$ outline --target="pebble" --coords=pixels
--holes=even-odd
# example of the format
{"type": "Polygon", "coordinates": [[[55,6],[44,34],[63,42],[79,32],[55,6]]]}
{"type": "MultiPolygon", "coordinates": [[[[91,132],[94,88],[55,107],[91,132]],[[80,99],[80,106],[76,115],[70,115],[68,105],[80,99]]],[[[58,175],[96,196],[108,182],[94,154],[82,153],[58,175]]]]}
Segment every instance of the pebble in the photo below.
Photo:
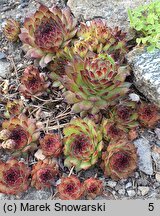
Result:
{"type": "Polygon", "coordinates": [[[155,175],[157,181],[160,182],[160,173],[156,173],[156,177],[155,175]]]}
{"type": "Polygon", "coordinates": [[[132,183],[130,182],[128,182],[125,187],[126,189],[132,187],[132,183]]]}
{"type": "Polygon", "coordinates": [[[139,95],[135,94],[136,93],[133,93],[129,94],[129,96],[132,101],[139,102],[140,100],[140,99],[139,95]]]}
{"type": "Polygon", "coordinates": [[[141,192],[142,196],[146,195],[149,191],[149,187],[147,187],[139,186],[138,188],[141,192]]]}
{"type": "Polygon", "coordinates": [[[139,178],[139,173],[137,172],[135,172],[134,176],[136,177],[134,178],[139,178]]]}
{"type": "Polygon", "coordinates": [[[19,13],[16,15],[16,19],[20,19],[22,16],[23,15],[19,13]]]}
{"type": "Polygon", "coordinates": [[[113,181],[109,181],[107,182],[107,186],[108,186],[112,188],[114,188],[117,184],[117,182],[113,181]]]}
{"type": "Polygon", "coordinates": [[[137,193],[133,190],[127,190],[128,196],[131,197],[135,196],[136,194],[137,193]]]}
{"type": "Polygon", "coordinates": [[[122,189],[118,190],[118,193],[121,195],[125,195],[125,189],[122,189]]]}

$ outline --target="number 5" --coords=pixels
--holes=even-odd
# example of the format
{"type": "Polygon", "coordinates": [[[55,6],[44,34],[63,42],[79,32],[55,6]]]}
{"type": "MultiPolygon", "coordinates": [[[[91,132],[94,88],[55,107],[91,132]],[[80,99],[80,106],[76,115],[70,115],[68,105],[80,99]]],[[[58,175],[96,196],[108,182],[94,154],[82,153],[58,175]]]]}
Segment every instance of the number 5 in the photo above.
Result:
{"type": "Polygon", "coordinates": [[[149,203],[148,209],[149,211],[153,211],[154,209],[154,203],[149,203]]]}

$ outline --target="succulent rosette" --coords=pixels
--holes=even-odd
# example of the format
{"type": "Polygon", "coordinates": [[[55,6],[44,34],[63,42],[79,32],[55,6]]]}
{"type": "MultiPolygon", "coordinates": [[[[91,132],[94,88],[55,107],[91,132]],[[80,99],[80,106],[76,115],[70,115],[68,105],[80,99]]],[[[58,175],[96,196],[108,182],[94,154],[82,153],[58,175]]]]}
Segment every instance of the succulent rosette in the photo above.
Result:
{"type": "Polygon", "coordinates": [[[59,135],[58,134],[54,134],[48,133],[49,134],[45,134],[45,136],[39,140],[40,144],[41,147],[44,155],[46,156],[50,156],[57,157],[61,154],[62,150],[62,143],[59,135]]]}
{"type": "Polygon", "coordinates": [[[45,78],[43,74],[39,72],[38,68],[32,65],[29,65],[24,71],[22,75],[20,80],[21,84],[19,88],[19,91],[27,98],[31,98],[33,96],[38,96],[42,95],[47,88],[50,84],[49,82],[45,81],[45,78]]]}
{"type": "Polygon", "coordinates": [[[103,182],[100,180],[92,177],[84,181],[83,188],[84,186],[84,193],[87,197],[89,199],[95,199],[95,198],[103,193],[103,182]]]}
{"type": "Polygon", "coordinates": [[[70,51],[68,47],[65,47],[63,51],[58,53],[59,54],[56,54],[54,58],[52,60],[48,65],[48,68],[50,72],[51,72],[49,76],[50,76],[50,78],[54,81],[52,85],[52,86],[56,87],[60,87],[62,85],[61,82],[61,78],[65,73],[65,65],[67,64],[68,60],[72,59],[71,58],[70,55],[70,51]]]}
{"type": "Polygon", "coordinates": [[[159,111],[156,105],[152,104],[143,103],[139,106],[138,111],[138,119],[141,125],[145,127],[151,128],[155,126],[155,125],[158,121],[159,119],[160,121],[160,116],[159,111]]]}
{"type": "Polygon", "coordinates": [[[137,151],[134,145],[135,144],[133,144],[126,140],[119,140],[118,142],[114,142],[110,143],[108,147],[107,146],[107,151],[103,153],[102,157],[103,161],[101,166],[104,171],[104,174],[108,177],[110,177],[115,180],[128,178],[134,171],[136,169],[137,165],[137,159],[138,159],[137,155],[137,151]]]}
{"type": "Polygon", "coordinates": [[[96,53],[106,52],[111,55],[115,60],[116,61],[123,62],[125,54],[127,53],[127,48],[125,36],[126,36],[126,33],[121,32],[117,27],[113,29],[109,28],[106,24],[105,20],[101,19],[93,19],[95,20],[87,21],[85,24],[84,22],[80,23],[80,26],[77,32],[78,40],[75,40],[73,47],[74,52],[79,53],[83,57],[87,54],[87,50],[92,51],[96,53]]]}
{"type": "Polygon", "coordinates": [[[116,63],[114,61],[110,56],[101,54],[97,55],[93,53],[88,53],[85,59],[83,59],[77,55],[74,56],[72,61],[69,62],[65,68],[66,75],[63,76],[62,81],[63,85],[65,86],[68,91],[64,93],[65,99],[69,104],[73,104],[72,111],[76,113],[84,111],[88,111],[92,114],[97,114],[100,110],[107,109],[109,105],[115,105],[118,99],[119,99],[127,93],[129,89],[130,84],[124,81],[128,73],[127,68],[121,67],[116,63]]]}
{"type": "Polygon", "coordinates": [[[135,102],[129,101],[121,101],[121,103],[117,105],[111,110],[110,114],[110,118],[115,120],[119,126],[120,128],[125,129],[129,129],[137,127],[139,125],[137,120],[138,118],[138,114],[136,108],[137,108],[137,104],[135,102]]]}
{"type": "Polygon", "coordinates": [[[16,150],[21,150],[24,152],[31,148],[33,146],[34,146],[38,138],[40,133],[38,128],[37,128],[35,120],[31,118],[28,118],[24,115],[22,114],[17,117],[12,117],[8,120],[3,121],[2,125],[2,129],[1,134],[5,133],[3,134],[5,134],[4,138],[2,135],[1,139],[4,140],[2,144],[2,147],[5,148],[15,151],[16,150]]]}
{"type": "Polygon", "coordinates": [[[20,100],[9,100],[6,105],[6,112],[4,114],[6,118],[10,118],[12,116],[16,116],[20,115],[23,109],[24,109],[23,102],[20,100]]]}
{"type": "Polygon", "coordinates": [[[59,193],[60,199],[65,200],[76,200],[80,199],[83,193],[83,185],[77,177],[72,175],[73,176],[67,177],[62,177],[61,182],[57,187],[59,193]]]}
{"type": "Polygon", "coordinates": [[[75,167],[77,171],[83,169],[85,170],[89,168],[97,162],[99,157],[100,157],[102,148],[103,148],[102,137],[101,133],[93,121],[88,119],[83,119],[78,118],[71,120],[71,122],[63,129],[64,137],[64,141],[63,139],[64,147],[64,154],[66,157],[64,164],[68,167],[75,166],[75,167]]]}
{"type": "Polygon", "coordinates": [[[127,138],[127,134],[126,131],[122,130],[117,124],[109,119],[103,119],[101,127],[102,129],[103,137],[106,141],[110,142],[108,141],[118,141],[118,140],[127,138]]]}
{"type": "Polygon", "coordinates": [[[6,37],[9,41],[13,42],[17,41],[19,33],[20,33],[20,23],[16,21],[13,19],[8,19],[6,22],[6,24],[4,28],[4,33],[6,37]]]}
{"type": "Polygon", "coordinates": [[[54,162],[53,161],[49,162],[49,160],[45,160],[43,161],[38,161],[32,168],[31,174],[32,178],[31,182],[31,186],[36,188],[38,190],[42,190],[40,189],[51,187],[52,184],[58,174],[58,165],[54,162]]]}
{"type": "Polygon", "coordinates": [[[21,33],[19,36],[21,40],[24,44],[23,49],[27,51],[26,57],[27,56],[29,57],[41,59],[40,64],[42,67],[49,63],[54,55],[70,43],[70,41],[75,35],[77,31],[76,26],[76,21],[73,17],[69,8],[70,7],[66,7],[62,9],[56,6],[50,9],[43,5],[41,5],[37,11],[30,17],[25,20],[24,24],[24,28],[21,29],[21,33]]]}
{"type": "Polygon", "coordinates": [[[19,161],[15,159],[12,159],[5,162],[0,161],[0,192],[6,194],[11,194],[16,195],[27,190],[29,185],[29,179],[30,171],[28,167],[22,162],[19,162],[19,161]]]}

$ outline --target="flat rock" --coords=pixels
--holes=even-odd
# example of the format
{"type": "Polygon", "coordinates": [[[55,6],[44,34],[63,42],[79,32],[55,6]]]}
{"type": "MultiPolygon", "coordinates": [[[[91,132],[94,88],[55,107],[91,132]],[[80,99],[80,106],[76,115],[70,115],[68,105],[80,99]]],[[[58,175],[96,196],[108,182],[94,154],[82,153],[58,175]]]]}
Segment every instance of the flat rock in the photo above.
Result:
{"type": "Polygon", "coordinates": [[[148,140],[143,138],[141,138],[136,140],[135,139],[134,143],[137,148],[137,152],[139,157],[138,166],[139,166],[139,170],[140,170],[145,173],[149,175],[152,175],[153,174],[153,170],[151,154],[151,147],[148,140]]]}
{"type": "Polygon", "coordinates": [[[9,73],[10,67],[10,63],[5,60],[2,60],[1,58],[0,63],[0,77],[5,78],[7,73],[9,73]]]}
{"type": "Polygon", "coordinates": [[[26,200],[48,200],[50,198],[52,194],[51,195],[51,190],[47,189],[41,190],[36,190],[35,188],[31,188],[26,192],[25,192],[21,198],[21,199],[26,200]]]}
{"type": "Polygon", "coordinates": [[[21,194],[19,197],[14,195],[6,195],[2,193],[0,193],[0,200],[20,200],[18,199],[25,200],[47,200],[51,197],[52,193],[51,195],[51,190],[47,189],[41,190],[37,190],[34,188],[29,188],[29,190],[21,194]]]}
{"type": "MultiPolygon", "coordinates": [[[[133,8],[138,7],[136,6],[152,1],[150,0],[133,0],[135,1],[130,0],[124,1],[126,0],[77,0],[79,1],[72,0],[68,0],[67,4],[71,9],[73,13],[76,17],[80,17],[81,15],[87,20],[97,17],[103,18],[107,20],[107,22],[108,26],[113,27],[118,26],[123,30],[127,32],[128,32],[129,28],[129,22],[127,13],[127,9],[129,8],[133,8]]],[[[133,33],[129,32],[128,36],[132,38],[133,33]]]]}
{"type": "Polygon", "coordinates": [[[139,48],[135,48],[135,49],[128,53],[126,57],[128,62],[132,69],[134,76],[134,83],[135,85],[141,93],[145,95],[148,99],[152,101],[160,107],[160,50],[156,50],[153,52],[147,52],[146,49],[139,48]]]}

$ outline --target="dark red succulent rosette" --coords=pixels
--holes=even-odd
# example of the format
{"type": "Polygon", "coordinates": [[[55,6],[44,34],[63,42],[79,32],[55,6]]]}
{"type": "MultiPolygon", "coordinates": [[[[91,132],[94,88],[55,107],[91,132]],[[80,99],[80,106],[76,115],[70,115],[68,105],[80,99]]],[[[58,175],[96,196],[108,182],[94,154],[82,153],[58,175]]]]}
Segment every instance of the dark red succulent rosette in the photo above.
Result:
{"type": "Polygon", "coordinates": [[[37,128],[35,120],[31,118],[27,118],[27,116],[21,114],[18,116],[12,117],[8,120],[3,121],[2,126],[3,129],[7,129],[9,133],[9,135],[5,141],[5,142],[9,141],[14,144],[10,149],[14,150],[18,150],[27,151],[32,146],[31,144],[36,144],[36,142],[39,136],[39,131],[37,128]],[[30,144],[30,147],[29,145],[30,144]]]}
{"type": "Polygon", "coordinates": [[[104,152],[102,156],[103,162],[101,165],[102,169],[104,169],[104,174],[109,177],[116,180],[120,179],[127,178],[131,175],[136,168],[137,166],[137,152],[135,147],[134,144],[133,144],[126,140],[119,140],[118,142],[110,143],[108,147],[106,152],[104,152]]]}
{"type": "Polygon", "coordinates": [[[24,129],[24,128],[18,125],[16,126],[18,127],[16,127],[11,130],[10,129],[11,133],[9,139],[13,140],[14,141],[16,145],[13,147],[16,149],[20,149],[27,145],[28,143],[29,133],[25,130],[24,129]]]}
{"type": "Polygon", "coordinates": [[[19,162],[19,161],[15,159],[10,159],[12,160],[8,160],[5,164],[5,162],[0,162],[0,192],[6,194],[12,194],[16,195],[27,190],[29,186],[29,179],[30,171],[28,167],[22,162],[19,162]]]}
{"type": "Polygon", "coordinates": [[[84,134],[78,134],[74,136],[74,140],[71,145],[70,148],[71,153],[70,153],[72,156],[82,160],[84,159],[84,160],[90,157],[90,155],[94,150],[94,146],[91,145],[91,141],[90,137],[84,134]]]}
{"type": "Polygon", "coordinates": [[[41,147],[44,155],[48,156],[52,156],[57,157],[61,154],[62,150],[62,143],[59,135],[58,134],[54,134],[48,133],[49,134],[45,134],[45,136],[39,140],[40,144],[41,147]]]}
{"type": "Polygon", "coordinates": [[[138,111],[138,118],[140,122],[141,125],[145,127],[151,128],[155,126],[155,125],[158,121],[160,118],[160,116],[157,106],[153,104],[150,104],[142,103],[139,108],[138,111]]]}
{"type": "Polygon", "coordinates": [[[45,82],[44,76],[39,72],[38,68],[32,65],[29,65],[24,71],[21,77],[21,81],[20,79],[21,84],[19,88],[19,91],[27,98],[31,98],[33,95],[38,96],[44,93],[44,91],[49,85],[49,83],[45,82]]]}
{"type": "Polygon", "coordinates": [[[116,141],[121,139],[125,139],[127,137],[127,133],[118,126],[115,122],[111,122],[107,120],[104,120],[102,127],[103,127],[103,131],[104,139],[107,141],[116,141]]]}
{"type": "Polygon", "coordinates": [[[100,180],[92,177],[84,181],[83,188],[84,186],[84,193],[87,197],[89,199],[93,199],[97,196],[101,195],[103,191],[103,182],[100,180]]]}
{"type": "Polygon", "coordinates": [[[80,199],[81,195],[82,197],[83,191],[83,186],[79,179],[75,176],[71,175],[73,176],[67,177],[63,177],[61,180],[61,182],[57,187],[59,193],[60,199],[65,200],[76,200],[80,199]]]}
{"type": "Polygon", "coordinates": [[[47,160],[43,161],[38,161],[32,168],[31,174],[32,178],[31,182],[31,186],[35,187],[38,190],[42,190],[40,189],[51,187],[52,184],[56,177],[58,173],[58,166],[57,164],[53,162],[49,163],[49,161],[47,160]]]}

